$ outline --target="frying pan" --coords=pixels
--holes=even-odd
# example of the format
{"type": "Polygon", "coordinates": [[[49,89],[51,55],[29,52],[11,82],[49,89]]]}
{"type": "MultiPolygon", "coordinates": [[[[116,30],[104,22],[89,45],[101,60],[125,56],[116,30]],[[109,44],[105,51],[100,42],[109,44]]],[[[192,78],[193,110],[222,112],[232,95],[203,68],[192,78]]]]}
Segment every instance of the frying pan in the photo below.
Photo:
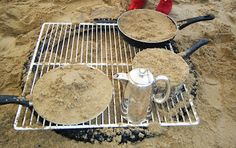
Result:
{"type": "Polygon", "coordinates": [[[56,124],[62,124],[66,125],[73,124],[77,124],[88,121],[94,118],[104,111],[111,100],[112,96],[112,86],[107,76],[101,71],[97,69],[91,67],[78,64],[64,66],[53,69],[37,81],[33,93],[34,98],[32,102],[27,100],[29,98],[6,95],[0,95],[0,105],[11,104],[18,104],[22,105],[26,107],[34,107],[35,111],[43,118],[56,124]],[[90,87],[89,94],[77,93],[81,90],[86,92],[88,88],[81,83],[82,81],[87,82],[88,79],[92,80],[87,84],[91,85],[91,81],[96,87],[90,87]],[[92,93],[97,93],[97,86],[98,87],[102,87],[101,91],[104,93],[99,93],[95,95],[92,93]],[[99,99],[104,102],[93,100],[97,97],[102,96],[106,99],[99,99]],[[64,97],[69,97],[72,104],[68,104],[68,101],[62,101],[67,99],[64,97]],[[48,90],[52,89],[55,91],[48,92],[42,90],[48,90]],[[52,87],[60,87],[57,91],[52,87]],[[65,95],[57,92],[65,91],[65,95]],[[90,109],[86,105],[90,105],[94,107],[90,109]],[[98,76],[93,78],[93,75],[97,75],[98,76]],[[81,70],[83,70],[81,73],[77,73],[81,70]],[[87,104],[89,100],[92,103],[87,104]],[[100,81],[108,81],[102,83],[100,81]],[[76,115],[81,114],[81,117],[76,115]],[[71,95],[66,94],[69,92],[71,95]],[[55,95],[55,93],[58,94],[60,95],[55,95]],[[64,113],[64,116],[61,114],[64,113]],[[90,73],[90,75],[86,74],[90,73]],[[81,95],[82,97],[78,97],[81,95]],[[60,117],[57,116],[60,115],[60,117]]]}
{"type": "MultiPolygon", "coordinates": [[[[176,21],[172,18],[169,16],[159,12],[154,11],[158,14],[156,15],[162,15],[168,18],[172,23],[175,27],[175,32],[173,35],[173,36],[168,37],[164,40],[155,41],[149,42],[151,41],[145,41],[136,39],[128,35],[123,29],[120,24],[120,21],[124,16],[129,15],[138,11],[153,11],[155,10],[137,9],[135,10],[128,11],[120,15],[117,20],[97,19],[94,20],[96,24],[97,23],[116,23],[118,24],[118,28],[120,32],[120,33],[124,39],[125,40],[130,44],[136,47],[141,48],[148,48],[163,47],[169,44],[170,40],[174,39],[174,38],[176,35],[178,30],[181,30],[186,27],[194,23],[196,23],[202,21],[212,20],[216,17],[214,15],[210,14],[207,15],[190,18],[178,21],[176,21]]],[[[129,25],[128,23],[127,25],[129,25]]]]}
{"type": "MultiPolygon", "coordinates": [[[[162,63],[164,59],[159,57],[160,56],[158,50],[161,51],[165,51],[163,55],[163,57],[165,53],[168,58],[167,58],[164,65],[169,68],[173,66],[168,67],[169,64],[172,65],[171,63],[177,62],[174,57],[176,57],[176,59],[182,61],[179,63],[184,65],[182,66],[187,66],[189,65],[188,62],[189,57],[197,50],[201,47],[209,43],[208,39],[200,39],[197,43],[193,44],[189,49],[187,49],[183,52],[176,54],[171,52],[164,49],[163,50],[160,48],[152,48],[146,49],[138,53],[138,54],[142,54],[144,51],[147,56],[153,53],[156,53],[154,57],[153,55],[153,59],[155,58],[155,60],[150,59],[149,61],[148,57],[145,61],[139,61],[146,56],[143,56],[142,58],[138,55],[135,56],[140,58],[136,59],[133,59],[132,65],[134,69],[135,68],[140,68],[138,67],[145,68],[150,68],[151,71],[151,69],[154,71],[152,71],[154,75],[163,74],[161,71],[164,72],[161,70],[157,70],[160,68],[160,69],[165,68],[162,66],[161,68],[157,66],[158,64],[156,66],[155,62],[160,63],[162,63]],[[149,63],[151,62],[154,64],[149,65],[145,65],[145,63],[149,63]],[[139,64],[135,63],[133,63],[136,60],[139,64]],[[166,52],[170,52],[172,54],[166,53],[166,52]],[[141,64],[142,62],[144,65],[141,64]],[[183,57],[183,61],[182,59],[183,57]]],[[[189,69],[183,70],[185,71],[179,71],[182,69],[174,68],[169,74],[167,73],[164,74],[170,77],[171,80],[172,72],[176,74],[180,74],[179,77],[182,78],[181,76],[183,76],[183,79],[179,79],[175,79],[175,81],[171,81],[171,96],[174,96],[180,92],[182,92],[183,84],[186,84],[188,87],[188,83],[189,84],[192,86],[192,82],[190,84],[189,82],[188,75],[189,77],[189,69]]],[[[155,88],[154,91],[158,91],[159,90],[155,88]]],[[[178,65],[176,64],[172,64],[174,65],[178,67],[178,65]]],[[[163,87],[164,88],[165,88],[165,84],[163,87]]],[[[162,88],[162,85],[160,85],[161,87],[162,88]]]]}

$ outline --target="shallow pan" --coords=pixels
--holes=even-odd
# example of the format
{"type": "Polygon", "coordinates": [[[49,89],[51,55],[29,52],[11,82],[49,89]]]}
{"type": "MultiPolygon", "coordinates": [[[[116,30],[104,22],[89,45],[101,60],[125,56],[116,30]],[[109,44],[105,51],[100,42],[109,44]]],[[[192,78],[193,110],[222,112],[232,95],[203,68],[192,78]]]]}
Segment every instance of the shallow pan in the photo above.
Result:
{"type": "MultiPolygon", "coordinates": [[[[178,21],[176,21],[172,18],[169,16],[159,12],[153,10],[141,9],[138,9],[134,10],[128,11],[120,15],[117,20],[98,19],[93,20],[97,23],[116,23],[118,24],[118,28],[123,38],[130,44],[136,47],[141,48],[148,48],[163,47],[169,44],[171,40],[175,37],[179,29],[180,30],[192,24],[202,21],[212,20],[216,17],[214,15],[210,14],[207,15],[190,18],[178,21]],[[168,18],[172,24],[170,24],[174,26],[175,30],[172,35],[165,37],[167,39],[154,41],[149,41],[141,40],[134,38],[127,34],[120,24],[121,20],[126,16],[129,15],[133,15],[138,12],[144,12],[146,11],[154,12],[158,15],[163,16],[168,18]]],[[[127,25],[129,25],[128,22],[127,25]]],[[[162,23],[159,24],[162,25],[162,23]]]]}
{"type": "Polygon", "coordinates": [[[192,87],[192,79],[189,72],[190,72],[190,68],[186,60],[187,59],[197,50],[201,47],[209,43],[208,39],[200,39],[199,41],[183,52],[176,54],[171,51],[160,48],[148,48],[138,53],[137,53],[132,62],[133,69],[134,68],[149,68],[149,69],[153,74],[155,76],[162,74],[167,76],[170,80],[171,86],[171,96],[175,96],[175,95],[180,93],[184,84],[188,86],[190,83],[192,87]]]}
{"type": "Polygon", "coordinates": [[[22,105],[26,107],[33,107],[38,114],[43,118],[53,123],[67,125],[78,124],[86,122],[96,117],[100,114],[106,109],[110,102],[112,98],[112,85],[108,77],[101,71],[92,67],[88,67],[83,65],[75,64],[76,65],[71,65],[59,67],[51,70],[45,75],[44,75],[37,81],[33,90],[32,97],[32,101],[28,101],[31,97],[28,98],[8,95],[0,95],[0,105],[11,104],[18,104],[22,105]],[[104,99],[100,99],[101,101],[95,99],[100,96],[104,96],[104,99]],[[85,92],[89,91],[90,94],[78,93],[81,91],[85,92]],[[88,105],[93,106],[92,110],[88,105]],[[97,90],[98,87],[102,90],[97,90]],[[86,82],[86,86],[84,83],[81,82],[86,82]],[[59,92],[65,92],[64,94],[59,92]],[[78,71],[82,70],[82,72],[78,71]]]}

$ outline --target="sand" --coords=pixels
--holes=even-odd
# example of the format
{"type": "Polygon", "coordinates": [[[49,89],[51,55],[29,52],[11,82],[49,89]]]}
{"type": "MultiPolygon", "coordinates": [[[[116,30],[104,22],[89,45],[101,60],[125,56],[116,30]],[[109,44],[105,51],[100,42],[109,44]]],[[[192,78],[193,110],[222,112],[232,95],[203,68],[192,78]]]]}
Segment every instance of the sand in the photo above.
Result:
{"type": "Polygon", "coordinates": [[[174,23],[165,15],[159,12],[152,10],[143,9],[139,9],[137,10],[133,10],[126,13],[120,17],[119,22],[118,20],[120,26],[120,30],[124,33],[129,37],[134,39],[137,40],[145,42],[161,42],[169,39],[174,37],[176,33],[176,27],[174,23]]]}
{"type": "Polygon", "coordinates": [[[112,87],[111,82],[107,76],[100,71],[92,68],[87,67],[83,65],[74,65],[72,66],[67,66],[58,68],[51,70],[40,78],[36,83],[34,88],[32,97],[33,99],[33,105],[36,111],[44,118],[54,123],[61,124],[76,124],[84,122],[94,118],[104,111],[109,104],[112,98],[112,87]]]}
{"type": "Polygon", "coordinates": [[[152,49],[146,49],[138,53],[134,58],[132,62],[132,67],[135,68],[146,68],[150,70],[152,74],[156,77],[159,75],[163,75],[167,76],[170,80],[171,86],[175,87],[179,86],[185,82],[189,76],[189,68],[188,64],[184,61],[182,57],[168,50],[158,48],[160,49],[150,48],[152,49]]]}
{"type": "MultiPolygon", "coordinates": [[[[234,1],[229,0],[221,1],[209,0],[205,1],[201,0],[175,0],[173,10],[170,15],[176,20],[180,20],[204,14],[208,12],[212,13],[216,16],[215,20],[192,25],[178,32],[175,39],[180,50],[182,51],[189,47],[200,38],[204,37],[210,39],[211,43],[203,47],[191,56],[192,61],[196,65],[196,69],[199,74],[199,84],[197,96],[194,102],[201,120],[199,126],[187,127],[156,127],[164,130],[159,134],[151,138],[147,138],[142,142],[122,144],[121,147],[206,147],[235,147],[236,143],[235,139],[236,135],[236,102],[235,98],[236,94],[235,88],[236,80],[235,72],[236,56],[236,48],[235,44],[236,40],[236,5],[234,1]]],[[[91,18],[99,16],[105,17],[116,17],[125,10],[128,2],[125,0],[120,1],[116,0],[107,0],[103,2],[102,0],[74,1],[61,1],[32,0],[21,2],[14,0],[10,1],[4,0],[0,2],[0,78],[0,94],[10,94],[21,95],[21,80],[24,64],[28,59],[28,55],[33,51],[39,32],[41,24],[45,21],[65,21],[78,22],[87,21],[91,18]]],[[[0,143],[2,147],[112,147],[116,147],[119,143],[115,141],[109,143],[105,142],[101,143],[97,142],[93,144],[76,141],[66,138],[52,131],[16,131],[12,128],[17,106],[12,105],[0,107],[0,143]]],[[[155,8],[154,3],[159,0],[149,0],[145,7],[151,9],[155,8]]],[[[120,136],[116,138],[119,142],[120,136]]]]}

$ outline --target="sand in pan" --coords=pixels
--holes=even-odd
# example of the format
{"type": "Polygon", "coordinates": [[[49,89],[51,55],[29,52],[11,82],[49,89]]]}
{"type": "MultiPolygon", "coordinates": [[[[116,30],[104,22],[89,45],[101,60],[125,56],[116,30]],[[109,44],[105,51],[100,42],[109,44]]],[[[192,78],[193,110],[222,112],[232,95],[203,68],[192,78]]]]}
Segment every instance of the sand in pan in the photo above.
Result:
{"type": "Polygon", "coordinates": [[[150,49],[146,49],[138,53],[134,58],[132,62],[133,69],[134,68],[146,68],[150,70],[152,74],[156,77],[159,75],[163,75],[167,76],[170,80],[172,88],[180,85],[184,82],[185,82],[187,78],[189,75],[189,68],[188,64],[184,61],[182,57],[168,50],[163,49],[159,48],[152,48],[150,49]]]}
{"type": "Polygon", "coordinates": [[[174,37],[176,32],[176,27],[174,23],[165,15],[159,12],[153,10],[143,9],[136,9],[138,10],[133,10],[126,13],[121,16],[118,22],[120,26],[120,30],[127,35],[127,36],[140,41],[149,42],[161,42],[169,39],[174,37]]]}
{"type": "MultiPolygon", "coordinates": [[[[235,99],[236,93],[235,89],[236,79],[235,75],[236,55],[235,49],[236,35],[236,6],[234,1],[230,0],[220,1],[210,0],[206,1],[200,0],[175,0],[173,9],[170,15],[176,20],[180,20],[204,14],[208,12],[216,15],[216,19],[213,21],[198,23],[179,31],[175,39],[180,50],[183,51],[189,47],[200,38],[207,37],[212,42],[195,53],[191,57],[199,73],[200,86],[198,90],[197,98],[194,103],[197,105],[197,111],[201,120],[200,125],[192,127],[161,127],[168,130],[153,138],[145,139],[144,141],[133,144],[128,143],[120,146],[127,147],[197,147],[234,147],[236,144],[235,138],[236,129],[235,124],[236,114],[235,110],[236,103],[235,99]]],[[[0,94],[21,94],[21,80],[24,62],[28,60],[27,57],[33,50],[39,34],[41,23],[48,21],[64,21],[81,22],[99,16],[114,17],[119,15],[127,5],[128,1],[110,0],[106,0],[106,4],[101,0],[59,1],[32,0],[26,1],[5,1],[0,1],[0,38],[1,42],[0,47],[0,73],[1,77],[0,82],[0,94]]],[[[52,131],[40,131],[18,132],[13,129],[13,121],[15,117],[17,106],[0,106],[0,143],[2,147],[95,147],[116,147],[118,142],[92,144],[75,141],[59,135],[52,131]]],[[[148,0],[146,8],[155,9],[153,2],[158,3],[160,0],[148,0]]]]}
{"type": "Polygon", "coordinates": [[[33,104],[35,109],[41,116],[50,121],[55,123],[62,124],[76,124],[84,122],[94,118],[106,109],[110,102],[112,97],[112,87],[111,82],[107,76],[98,70],[81,65],[71,65],[68,66],[57,68],[50,71],[44,75],[37,81],[33,91],[33,104]]]}

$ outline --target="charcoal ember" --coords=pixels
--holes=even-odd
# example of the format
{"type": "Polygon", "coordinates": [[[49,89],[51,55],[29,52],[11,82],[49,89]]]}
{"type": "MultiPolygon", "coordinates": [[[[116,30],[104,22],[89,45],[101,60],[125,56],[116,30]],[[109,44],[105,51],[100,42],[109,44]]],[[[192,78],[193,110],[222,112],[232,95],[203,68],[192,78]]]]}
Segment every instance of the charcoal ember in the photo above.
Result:
{"type": "Polygon", "coordinates": [[[114,141],[118,143],[119,144],[131,142],[137,142],[141,141],[146,138],[152,137],[154,136],[150,131],[145,128],[136,128],[134,129],[128,128],[120,130],[113,130],[115,131],[111,134],[112,133],[107,133],[102,129],[79,129],[61,130],[56,130],[56,133],[60,134],[64,136],[75,140],[80,141],[91,143],[100,142],[98,143],[105,142],[110,142],[114,141]]]}

